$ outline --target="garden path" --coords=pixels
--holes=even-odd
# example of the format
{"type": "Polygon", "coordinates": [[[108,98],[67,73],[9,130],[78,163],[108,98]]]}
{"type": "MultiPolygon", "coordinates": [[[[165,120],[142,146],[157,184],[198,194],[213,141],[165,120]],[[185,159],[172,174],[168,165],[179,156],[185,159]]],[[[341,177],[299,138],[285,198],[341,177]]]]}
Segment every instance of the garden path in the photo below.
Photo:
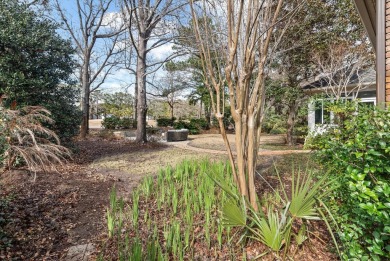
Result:
{"type": "MultiPolygon", "coordinates": [[[[190,135],[188,141],[167,142],[167,144],[178,148],[188,150],[195,151],[200,153],[219,154],[228,154],[224,144],[223,140],[219,134],[201,134],[199,135],[190,135]]],[[[289,147],[284,146],[283,149],[262,149],[262,147],[257,155],[266,156],[272,156],[293,154],[302,153],[307,153],[312,152],[309,150],[285,149],[289,147]]],[[[261,145],[271,144],[280,146],[282,148],[282,146],[285,142],[283,135],[265,135],[261,137],[261,145]]],[[[234,135],[232,134],[228,134],[228,140],[232,146],[233,154],[235,154],[234,135]]]]}

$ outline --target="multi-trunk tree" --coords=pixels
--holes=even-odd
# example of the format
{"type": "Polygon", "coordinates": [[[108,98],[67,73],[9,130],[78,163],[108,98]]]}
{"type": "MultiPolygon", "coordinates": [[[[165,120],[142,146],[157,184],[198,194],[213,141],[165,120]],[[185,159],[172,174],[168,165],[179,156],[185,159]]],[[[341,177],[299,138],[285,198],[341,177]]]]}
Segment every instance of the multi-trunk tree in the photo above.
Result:
{"type": "Polygon", "coordinates": [[[289,19],[289,14],[282,17],[281,12],[284,7],[284,0],[272,1],[268,0],[260,1],[250,0],[246,1],[228,0],[222,6],[217,3],[212,3],[208,1],[190,1],[193,18],[192,20],[200,55],[205,78],[205,84],[209,89],[213,110],[220,126],[222,136],[227,147],[229,156],[234,172],[234,177],[237,182],[241,194],[248,199],[254,209],[258,209],[256,192],[254,182],[261,129],[261,122],[263,113],[265,96],[265,81],[270,60],[269,53],[271,47],[275,47],[278,41],[273,42],[274,37],[280,37],[279,32],[283,33],[283,29],[277,32],[275,27],[282,19],[289,19]],[[231,112],[235,126],[235,139],[237,156],[234,160],[226,134],[223,119],[225,106],[224,99],[226,84],[228,89],[231,112]]]}

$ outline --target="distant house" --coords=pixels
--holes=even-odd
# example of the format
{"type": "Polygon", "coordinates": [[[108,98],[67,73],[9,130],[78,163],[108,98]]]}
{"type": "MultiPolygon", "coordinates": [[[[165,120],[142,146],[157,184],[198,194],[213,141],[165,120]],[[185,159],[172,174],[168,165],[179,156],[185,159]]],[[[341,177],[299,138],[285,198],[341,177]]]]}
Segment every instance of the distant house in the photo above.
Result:
{"type": "Polygon", "coordinates": [[[376,74],[375,69],[371,68],[361,72],[360,76],[353,75],[346,84],[342,88],[339,86],[331,86],[326,77],[322,76],[317,77],[311,81],[308,82],[303,85],[304,92],[314,97],[309,103],[308,114],[308,127],[310,132],[321,132],[328,126],[333,124],[333,115],[331,112],[327,111],[324,105],[327,101],[331,101],[334,97],[335,93],[339,92],[339,99],[346,99],[351,100],[356,99],[361,103],[369,105],[376,105],[376,74]]]}

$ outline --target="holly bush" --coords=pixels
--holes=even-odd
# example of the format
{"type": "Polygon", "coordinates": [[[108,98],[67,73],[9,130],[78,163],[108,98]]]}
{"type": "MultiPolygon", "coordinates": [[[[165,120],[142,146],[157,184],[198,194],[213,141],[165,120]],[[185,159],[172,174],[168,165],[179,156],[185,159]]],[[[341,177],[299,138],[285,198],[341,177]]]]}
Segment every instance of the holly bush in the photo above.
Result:
{"type": "Polygon", "coordinates": [[[360,107],[352,104],[333,104],[335,114],[339,120],[338,125],[331,128],[325,133],[312,140],[312,146],[318,149],[317,156],[334,174],[338,178],[340,186],[329,200],[340,228],[340,239],[344,245],[343,260],[382,260],[390,258],[390,187],[389,183],[390,173],[390,111],[372,107],[360,107]]]}

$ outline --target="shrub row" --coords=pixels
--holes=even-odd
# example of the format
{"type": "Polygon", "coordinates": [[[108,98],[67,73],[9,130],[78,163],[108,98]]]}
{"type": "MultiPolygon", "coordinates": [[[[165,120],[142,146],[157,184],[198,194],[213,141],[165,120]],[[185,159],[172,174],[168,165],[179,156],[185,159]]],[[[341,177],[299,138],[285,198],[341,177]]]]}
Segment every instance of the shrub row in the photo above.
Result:
{"type": "Polygon", "coordinates": [[[158,120],[157,118],[157,123],[159,127],[164,127],[173,126],[174,122],[177,119],[175,118],[159,118],[158,120]]]}
{"type": "Polygon", "coordinates": [[[175,118],[171,119],[172,118],[158,118],[157,121],[159,127],[166,127],[171,126],[175,128],[176,129],[188,129],[190,134],[199,134],[201,130],[205,130],[209,129],[209,124],[207,120],[202,118],[200,119],[194,118],[189,121],[182,121],[184,120],[175,121],[175,118]]]}
{"type": "Polygon", "coordinates": [[[174,128],[177,129],[188,129],[190,134],[194,135],[199,134],[201,130],[205,130],[209,129],[209,125],[206,119],[194,119],[196,118],[192,119],[189,122],[185,121],[179,121],[174,123],[174,128]]]}
{"type": "Polygon", "coordinates": [[[106,117],[102,122],[102,126],[106,129],[111,129],[109,130],[118,129],[128,129],[132,127],[134,122],[134,120],[129,118],[121,118],[114,116],[110,116],[112,117],[106,117]]]}

